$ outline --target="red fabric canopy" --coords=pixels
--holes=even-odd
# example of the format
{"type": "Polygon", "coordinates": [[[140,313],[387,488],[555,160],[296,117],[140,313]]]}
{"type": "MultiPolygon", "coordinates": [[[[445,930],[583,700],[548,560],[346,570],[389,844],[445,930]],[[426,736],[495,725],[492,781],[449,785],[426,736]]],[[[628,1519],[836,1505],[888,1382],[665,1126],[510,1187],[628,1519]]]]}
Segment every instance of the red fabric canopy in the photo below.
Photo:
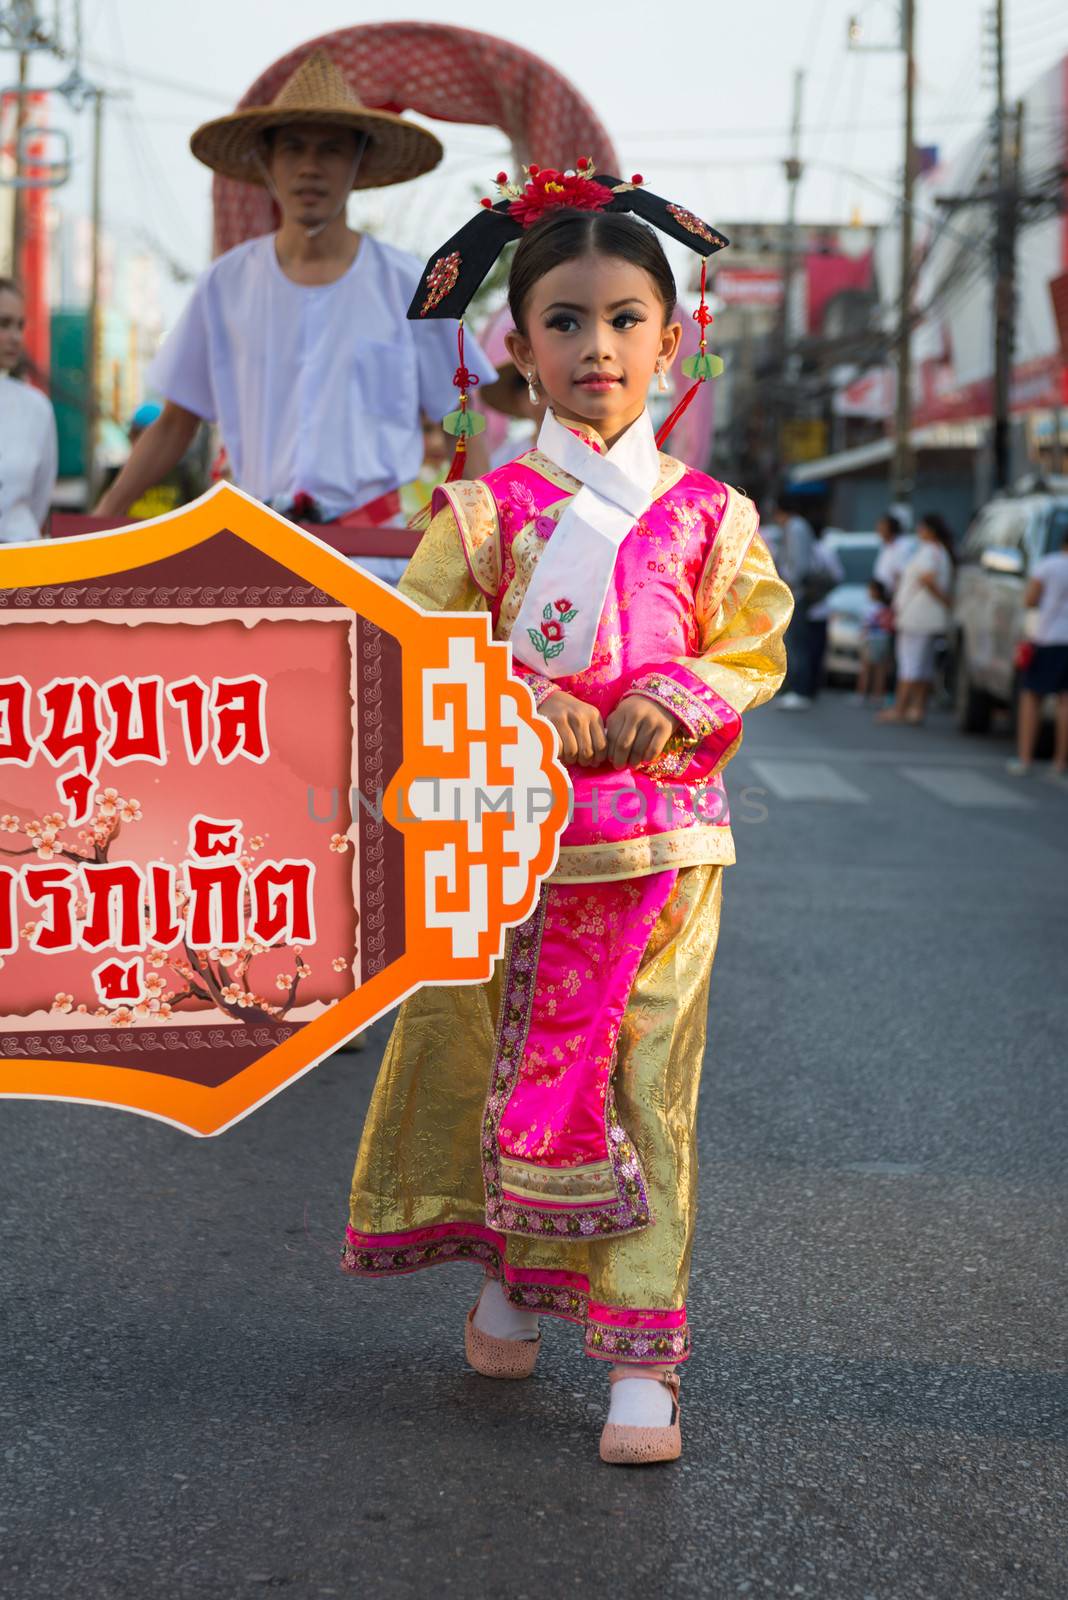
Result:
{"type": "MultiPolygon", "coordinates": [[[[278,60],[259,77],[241,100],[239,109],[269,102],[307,54],[324,48],[367,106],[397,112],[410,111],[442,121],[498,127],[510,138],[520,162],[565,168],[582,156],[592,156],[600,171],[618,171],[617,157],[608,134],[588,103],[559,72],[520,47],[492,36],[452,26],[423,23],[360,24],[309,40],[278,60]]],[[[214,247],[217,254],[276,227],[274,208],[266,191],[258,186],[216,176],[213,183],[214,247]]]]}

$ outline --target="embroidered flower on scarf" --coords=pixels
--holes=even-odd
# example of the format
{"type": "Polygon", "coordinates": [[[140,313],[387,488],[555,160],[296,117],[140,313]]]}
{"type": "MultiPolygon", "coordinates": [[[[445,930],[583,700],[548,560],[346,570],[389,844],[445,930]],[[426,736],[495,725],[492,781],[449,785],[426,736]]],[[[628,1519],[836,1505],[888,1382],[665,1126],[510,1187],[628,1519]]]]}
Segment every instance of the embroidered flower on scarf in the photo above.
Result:
{"type": "Polygon", "coordinates": [[[561,613],[558,618],[553,616],[553,604],[546,604],[543,611],[543,618],[539,629],[527,628],[528,635],[535,650],[547,661],[553,660],[563,652],[566,642],[566,625],[571,623],[578,614],[579,608],[571,607],[569,602],[556,602],[556,608],[561,613]]]}

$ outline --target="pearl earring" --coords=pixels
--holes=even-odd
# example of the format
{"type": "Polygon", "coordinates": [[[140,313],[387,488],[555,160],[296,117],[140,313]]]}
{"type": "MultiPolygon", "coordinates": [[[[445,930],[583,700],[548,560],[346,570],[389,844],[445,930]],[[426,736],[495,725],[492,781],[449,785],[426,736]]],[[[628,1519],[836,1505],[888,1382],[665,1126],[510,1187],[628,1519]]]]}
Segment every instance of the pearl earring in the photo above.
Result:
{"type": "Polygon", "coordinates": [[[657,386],[659,394],[668,392],[669,385],[664,366],[663,356],[657,360],[655,371],[657,376],[657,386]]]}
{"type": "Polygon", "coordinates": [[[540,401],[540,396],[535,385],[536,373],[533,368],[527,373],[528,387],[528,393],[531,404],[536,406],[540,401]]]}

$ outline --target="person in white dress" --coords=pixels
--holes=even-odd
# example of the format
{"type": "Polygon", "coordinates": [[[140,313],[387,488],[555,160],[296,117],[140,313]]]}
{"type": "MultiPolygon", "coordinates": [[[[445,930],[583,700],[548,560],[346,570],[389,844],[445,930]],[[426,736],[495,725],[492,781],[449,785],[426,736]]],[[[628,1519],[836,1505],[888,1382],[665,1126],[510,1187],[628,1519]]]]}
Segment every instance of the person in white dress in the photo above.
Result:
{"type": "Polygon", "coordinates": [[[924,722],[932,686],[937,641],[948,631],[954,574],[953,543],[949,528],[937,513],[928,513],[917,525],[918,546],[905,566],[893,596],[897,690],[894,705],[878,714],[877,721],[919,725],[924,722]]]}
{"type": "Polygon", "coordinates": [[[873,576],[892,597],[896,590],[908,561],[916,551],[917,541],[915,536],[905,531],[901,517],[893,511],[884,514],[879,521],[876,529],[883,544],[875,560],[873,576]]]}
{"type": "Polygon", "coordinates": [[[48,516],[57,473],[57,437],[54,411],[47,397],[14,375],[22,358],[25,323],[25,300],[15,280],[0,277],[0,543],[23,542],[41,539],[48,516]]]}
{"type": "MultiPolygon", "coordinates": [[[[167,402],[96,509],[101,516],[120,518],[150,485],[162,480],[185,451],[202,419],[218,423],[238,486],[298,521],[336,521],[353,514],[380,525],[401,521],[398,489],[416,477],[423,461],[423,415],[440,416],[455,406],[456,323],[440,320],[408,321],[406,313],[423,271],[418,259],[348,227],[344,210],[352,189],[396,183],[434,168],[443,151],[435,135],[411,121],[363,107],[325,52],[307,56],[270,105],[245,109],[201,126],[190,141],[194,155],[216,172],[267,186],[282,214],[278,232],[240,244],[217,259],[200,278],[188,306],[153,363],[148,380],[167,402]]],[[[472,340],[467,341],[467,366],[485,381],[497,375],[472,340]]],[[[487,465],[472,448],[467,469],[476,474],[487,465]]]]}

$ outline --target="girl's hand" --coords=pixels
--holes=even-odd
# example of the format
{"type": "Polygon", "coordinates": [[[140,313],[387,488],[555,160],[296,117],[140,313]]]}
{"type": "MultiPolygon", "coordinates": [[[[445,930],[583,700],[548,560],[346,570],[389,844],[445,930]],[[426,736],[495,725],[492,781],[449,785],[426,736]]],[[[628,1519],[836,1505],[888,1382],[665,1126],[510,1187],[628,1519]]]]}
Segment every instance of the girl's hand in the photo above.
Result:
{"type": "Polygon", "coordinates": [[[538,712],[555,727],[560,739],[560,756],[565,765],[598,766],[604,760],[607,747],[605,727],[600,714],[594,707],[565,691],[557,689],[542,702],[538,712]]]}
{"type": "Polygon", "coordinates": [[[609,761],[618,769],[631,765],[648,764],[660,756],[680,724],[678,719],[656,702],[640,694],[632,694],[624,697],[609,716],[606,726],[609,761]]]}

